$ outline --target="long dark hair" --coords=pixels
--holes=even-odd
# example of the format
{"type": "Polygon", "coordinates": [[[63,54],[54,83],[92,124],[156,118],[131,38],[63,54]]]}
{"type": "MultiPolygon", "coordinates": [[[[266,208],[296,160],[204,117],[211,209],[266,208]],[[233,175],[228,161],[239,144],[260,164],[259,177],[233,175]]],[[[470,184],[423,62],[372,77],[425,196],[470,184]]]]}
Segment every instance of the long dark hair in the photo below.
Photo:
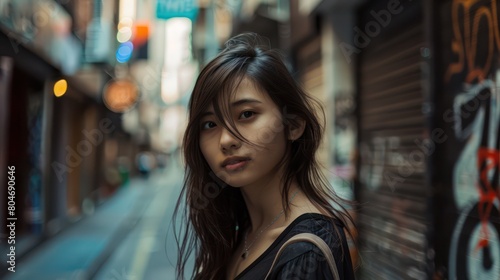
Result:
{"type": "Polygon", "coordinates": [[[343,206],[350,203],[337,196],[320,170],[320,166],[315,156],[323,136],[325,115],[320,103],[304,92],[291,75],[283,62],[282,56],[275,50],[268,48],[261,37],[251,32],[231,38],[220,53],[203,68],[195,84],[189,104],[189,117],[182,148],[185,162],[185,172],[184,185],[175,209],[173,220],[174,228],[176,224],[176,217],[181,213],[186,227],[179,230],[174,229],[176,239],[179,249],[179,255],[176,269],[177,279],[184,279],[184,272],[188,258],[194,251],[195,261],[193,272],[193,279],[224,279],[227,265],[241,238],[236,226],[243,228],[248,225],[248,213],[240,190],[227,185],[212,172],[201,151],[199,142],[200,136],[201,114],[212,104],[219,124],[223,126],[235,136],[246,143],[253,145],[242,136],[231,121],[229,106],[229,98],[242,79],[246,78],[267,93],[281,111],[285,135],[289,135],[289,129],[297,125],[299,119],[305,120],[305,129],[301,137],[288,145],[288,152],[283,161],[284,166],[282,200],[286,214],[289,209],[287,198],[291,182],[295,179],[301,189],[313,203],[347,225],[354,222],[343,206]],[[323,123],[318,120],[317,112],[322,113],[323,123]]]}

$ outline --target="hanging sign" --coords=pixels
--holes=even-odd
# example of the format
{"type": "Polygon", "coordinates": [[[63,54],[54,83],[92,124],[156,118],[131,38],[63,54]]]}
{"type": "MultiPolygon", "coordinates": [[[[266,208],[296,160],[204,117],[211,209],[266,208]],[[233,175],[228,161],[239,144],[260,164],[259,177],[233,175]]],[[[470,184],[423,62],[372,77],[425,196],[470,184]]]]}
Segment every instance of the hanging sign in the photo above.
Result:
{"type": "Polygon", "coordinates": [[[198,7],[197,2],[199,1],[193,0],[158,0],[157,3],[156,14],[157,18],[162,19],[168,19],[176,17],[187,17],[193,21],[196,17],[198,13],[198,7]]]}

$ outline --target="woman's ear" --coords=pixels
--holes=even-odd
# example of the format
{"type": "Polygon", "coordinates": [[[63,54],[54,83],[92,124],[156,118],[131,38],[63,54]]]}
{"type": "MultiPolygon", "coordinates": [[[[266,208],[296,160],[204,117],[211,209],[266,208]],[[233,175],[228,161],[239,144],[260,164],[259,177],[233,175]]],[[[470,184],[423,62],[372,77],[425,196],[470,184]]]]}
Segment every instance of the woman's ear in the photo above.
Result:
{"type": "Polygon", "coordinates": [[[294,141],[301,137],[305,129],[306,123],[302,118],[297,118],[296,123],[290,125],[289,132],[289,140],[294,141]]]}

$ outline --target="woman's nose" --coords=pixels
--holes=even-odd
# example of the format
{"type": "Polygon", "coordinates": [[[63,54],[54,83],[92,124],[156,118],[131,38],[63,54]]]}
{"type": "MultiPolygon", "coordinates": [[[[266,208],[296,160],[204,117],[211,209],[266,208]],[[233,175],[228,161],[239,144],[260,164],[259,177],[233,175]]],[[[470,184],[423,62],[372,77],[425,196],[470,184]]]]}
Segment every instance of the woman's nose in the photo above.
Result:
{"type": "Polygon", "coordinates": [[[222,128],[222,130],[220,138],[220,147],[222,151],[228,151],[232,149],[236,149],[240,147],[241,145],[241,141],[231,133],[228,129],[224,128],[222,128]]]}

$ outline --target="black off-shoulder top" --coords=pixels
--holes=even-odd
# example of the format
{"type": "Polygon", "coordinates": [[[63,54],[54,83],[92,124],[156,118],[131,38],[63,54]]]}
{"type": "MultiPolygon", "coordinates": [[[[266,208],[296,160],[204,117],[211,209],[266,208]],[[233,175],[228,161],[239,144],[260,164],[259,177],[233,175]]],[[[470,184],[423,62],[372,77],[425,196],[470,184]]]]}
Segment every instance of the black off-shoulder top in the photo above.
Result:
{"type": "MultiPolygon", "coordinates": [[[[353,269],[343,225],[340,221],[336,220],[332,221],[329,217],[316,213],[306,213],[295,219],[278,237],[265,252],[235,278],[235,280],[249,280],[264,279],[269,270],[277,252],[283,243],[295,235],[301,233],[312,233],[320,237],[328,244],[331,249],[336,262],[337,268],[340,278],[348,280],[355,279],[353,269]]],[[[288,245],[285,249],[274,267],[269,279],[297,279],[312,280],[333,279],[330,269],[326,260],[320,250],[314,244],[307,242],[299,242],[288,245]]]]}

